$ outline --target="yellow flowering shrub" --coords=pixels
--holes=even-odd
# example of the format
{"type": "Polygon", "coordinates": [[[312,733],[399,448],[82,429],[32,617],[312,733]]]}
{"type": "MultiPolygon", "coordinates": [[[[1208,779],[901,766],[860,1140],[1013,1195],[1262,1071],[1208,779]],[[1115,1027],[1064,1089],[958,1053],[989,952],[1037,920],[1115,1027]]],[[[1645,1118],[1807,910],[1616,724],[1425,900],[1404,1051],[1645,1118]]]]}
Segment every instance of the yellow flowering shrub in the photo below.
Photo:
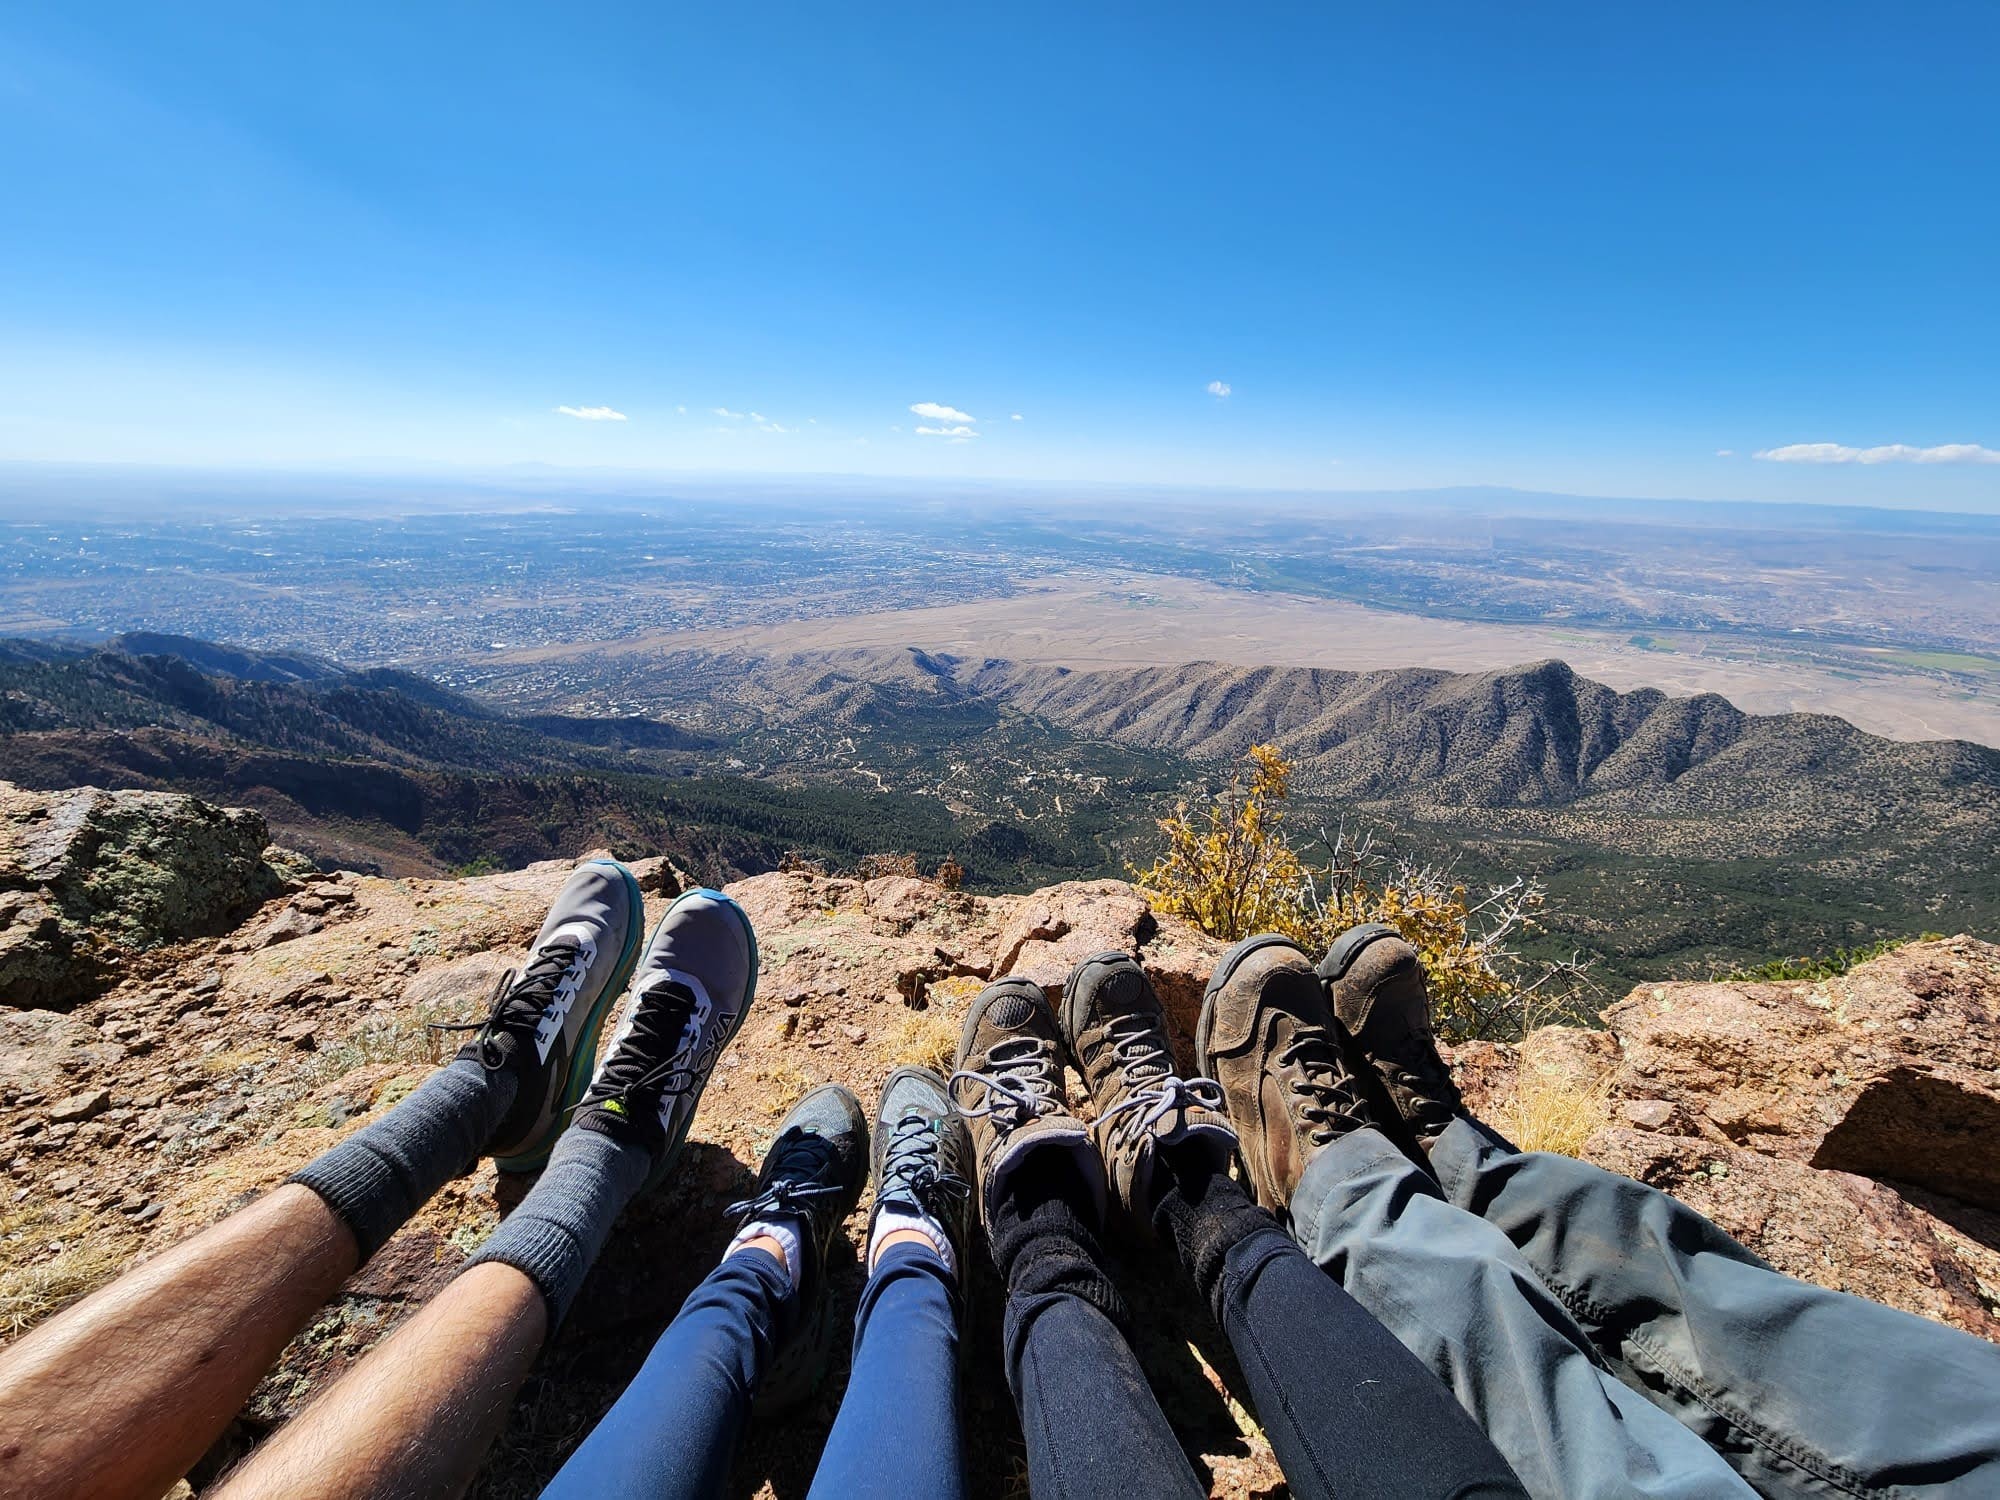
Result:
{"type": "Polygon", "coordinates": [[[1293,845],[1285,825],[1293,769],[1274,745],[1252,746],[1247,767],[1206,806],[1191,810],[1184,801],[1159,824],[1167,845],[1150,868],[1131,871],[1157,910],[1183,918],[1211,935],[1231,942],[1259,931],[1278,931],[1317,957],[1342,930],[1364,923],[1387,922],[1417,949],[1426,968],[1439,1035],[1454,1040],[1521,1030],[1529,997],[1554,980],[1581,981],[1585,965],[1575,961],[1533,969],[1506,944],[1512,935],[1530,928],[1544,898],[1539,882],[1519,878],[1477,899],[1447,870],[1401,862],[1378,875],[1385,862],[1367,838],[1327,838],[1325,864],[1309,866],[1293,845]]]}

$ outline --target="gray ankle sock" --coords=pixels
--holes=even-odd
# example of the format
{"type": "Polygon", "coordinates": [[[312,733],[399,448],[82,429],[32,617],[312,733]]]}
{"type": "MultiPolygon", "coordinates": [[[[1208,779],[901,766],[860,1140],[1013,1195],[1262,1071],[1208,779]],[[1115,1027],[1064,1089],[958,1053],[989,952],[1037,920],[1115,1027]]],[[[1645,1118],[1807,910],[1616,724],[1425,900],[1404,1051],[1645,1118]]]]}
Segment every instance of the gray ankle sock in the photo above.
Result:
{"type": "Polygon", "coordinates": [[[353,1231],[363,1263],[445,1182],[467,1170],[474,1163],[513,1102],[519,1082],[512,1071],[488,1071],[476,1059],[460,1058],[435,1074],[382,1117],[315,1159],[289,1180],[313,1189],[353,1231]]]}
{"type": "Polygon", "coordinates": [[[562,1135],[539,1182],[466,1265],[495,1261],[513,1266],[534,1280],[548,1307],[551,1333],[561,1323],[621,1211],[643,1185],[653,1166],[653,1154],[642,1146],[591,1130],[572,1128],[562,1135]]]}

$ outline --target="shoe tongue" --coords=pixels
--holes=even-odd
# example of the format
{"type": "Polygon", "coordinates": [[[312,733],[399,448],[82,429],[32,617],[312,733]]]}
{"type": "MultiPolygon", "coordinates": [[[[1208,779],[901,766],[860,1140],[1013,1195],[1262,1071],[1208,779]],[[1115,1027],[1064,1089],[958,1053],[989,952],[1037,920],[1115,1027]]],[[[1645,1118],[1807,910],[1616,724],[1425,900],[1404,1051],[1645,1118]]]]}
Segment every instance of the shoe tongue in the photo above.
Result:
{"type": "Polygon", "coordinates": [[[1007,1029],[1013,1029],[1021,1026],[1034,1017],[1037,1007],[1027,996],[1009,993],[996,998],[985,1014],[994,1025],[1007,1029]]]}
{"type": "Polygon", "coordinates": [[[1109,1013],[1136,1011],[1144,1000],[1145,982],[1141,972],[1129,967],[1118,967],[1103,979],[1100,993],[1100,1002],[1109,1013]]]}

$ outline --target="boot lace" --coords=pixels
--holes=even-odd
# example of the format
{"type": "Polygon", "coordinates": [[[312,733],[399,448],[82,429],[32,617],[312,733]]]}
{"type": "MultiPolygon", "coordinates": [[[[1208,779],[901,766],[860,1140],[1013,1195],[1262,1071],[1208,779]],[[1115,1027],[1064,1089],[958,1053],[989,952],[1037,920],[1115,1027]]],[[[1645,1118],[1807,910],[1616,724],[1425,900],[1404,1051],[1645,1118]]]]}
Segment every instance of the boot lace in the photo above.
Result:
{"type": "Polygon", "coordinates": [[[972,1184],[941,1166],[941,1134],[936,1121],[919,1112],[909,1113],[896,1123],[884,1153],[882,1179],[877,1191],[877,1202],[901,1201],[911,1203],[932,1219],[943,1219],[947,1210],[970,1195],[972,1184]]]}
{"type": "Polygon", "coordinates": [[[1296,1066],[1299,1070],[1291,1085],[1293,1093],[1305,1101],[1297,1111],[1314,1143],[1322,1146],[1339,1136],[1371,1124],[1364,1100],[1331,1039],[1317,1030],[1299,1030],[1277,1057],[1279,1067],[1296,1066]]]}
{"type": "Polygon", "coordinates": [[[969,1120],[992,1116],[1002,1129],[1012,1129],[1042,1117],[1063,1112],[1058,1092],[1060,1072],[1054,1064],[1051,1046],[1045,1039],[1029,1036],[1006,1037],[987,1051],[985,1070],[960,1069],[948,1081],[948,1088],[962,1115],[969,1120]],[[978,1084],[984,1091],[977,1107],[968,1106],[961,1097],[960,1084],[978,1084]]]}
{"type": "Polygon", "coordinates": [[[579,959],[582,949],[576,939],[553,939],[535,953],[524,971],[508,970],[496,980],[489,1014],[483,1021],[429,1022],[426,1029],[433,1032],[476,1031],[480,1060],[489,1072],[505,1066],[507,1059],[497,1042],[501,1034],[512,1034],[525,1041],[532,1038],[565,976],[579,959]]]}
{"type": "Polygon", "coordinates": [[[1174,1111],[1202,1107],[1220,1113],[1226,1110],[1225,1097],[1219,1082],[1205,1077],[1185,1079],[1170,1073],[1154,1085],[1132,1093],[1099,1115],[1100,1124],[1128,1115],[1109,1133],[1114,1144],[1143,1137],[1174,1111]]]}

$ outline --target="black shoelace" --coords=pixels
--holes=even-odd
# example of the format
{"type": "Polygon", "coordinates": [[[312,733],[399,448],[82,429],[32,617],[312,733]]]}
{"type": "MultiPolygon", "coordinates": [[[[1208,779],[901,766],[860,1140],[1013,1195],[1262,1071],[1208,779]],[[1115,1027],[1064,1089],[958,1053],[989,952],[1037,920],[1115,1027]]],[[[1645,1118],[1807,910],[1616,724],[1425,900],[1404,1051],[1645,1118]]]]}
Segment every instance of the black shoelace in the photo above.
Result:
{"type": "Polygon", "coordinates": [[[1396,1055],[1377,1058],[1378,1065],[1384,1066],[1391,1084],[1406,1092],[1410,1101],[1405,1106],[1405,1118],[1420,1135],[1427,1136],[1448,1126],[1462,1108],[1462,1095],[1443,1062],[1433,1048],[1425,1047],[1396,1055]]]}
{"type": "Polygon", "coordinates": [[[694,1039],[684,1036],[699,1002],[691,989],[676,980],[662,980],[635,998],[632,1024],[623,1041],[603,1065],[578,1108],[616,1099],[629,1110],[640,1104],[656,1105],[662,1095],[682,1092],[694,1082],[694,1072],[688,1065],[694,1039]]]}
{"type": "Polygon", "coordinates": [[[768,1183],[753,1197],[729,1205],[724,1213],[740,1222],[780,1214],[810,1217],[814,1204],[841,1196],[842,1186],[829,1180],[838,1163],[835,1147],[821,1135],[801,1130],[789,1132],[774,1145],[765,1167],[768,1183]]]}
{"type": "Polygon", "coordinates": [[[533,955],[525,971],[507,970],[496,982],[490,1013],[483,1021],[427,1023],[427,1030],[438,1032],[476,1031],[481,1062],[490,1072],[505,1065],[507,1060],[497,1043],[499,1035],[511,1034],[524,1041],[532,1039],[561,982],[581,952],[581,945],[573,939],[554,939],[533,955]]]}
{"type": "Polygon", "coordinates": [[[942,1221],[953,1207],[971,1193],[971,1183],[944,1169],[940,1162],[942,1138],[937,1121],[917,1111],[904,1116],[893,1128],[883,1159],[882,1178],[877,1188],[877,1203],[908,1203],[927,1217],[942,1221]]]}
{"type": "Polygon", "coordinates": [[[1299,1110],[1300,1118],[1308,1123],[1311,1139],[1320,1146],[1371,1123],[1363,1097],[1331,1038],[1315,1030],[1299,1030],[1276,1059],[1280,1068],[1296,1064],[1303,1075],[1292,1081],[1293,1092],[1307,1101],[1299,1110]]]}

